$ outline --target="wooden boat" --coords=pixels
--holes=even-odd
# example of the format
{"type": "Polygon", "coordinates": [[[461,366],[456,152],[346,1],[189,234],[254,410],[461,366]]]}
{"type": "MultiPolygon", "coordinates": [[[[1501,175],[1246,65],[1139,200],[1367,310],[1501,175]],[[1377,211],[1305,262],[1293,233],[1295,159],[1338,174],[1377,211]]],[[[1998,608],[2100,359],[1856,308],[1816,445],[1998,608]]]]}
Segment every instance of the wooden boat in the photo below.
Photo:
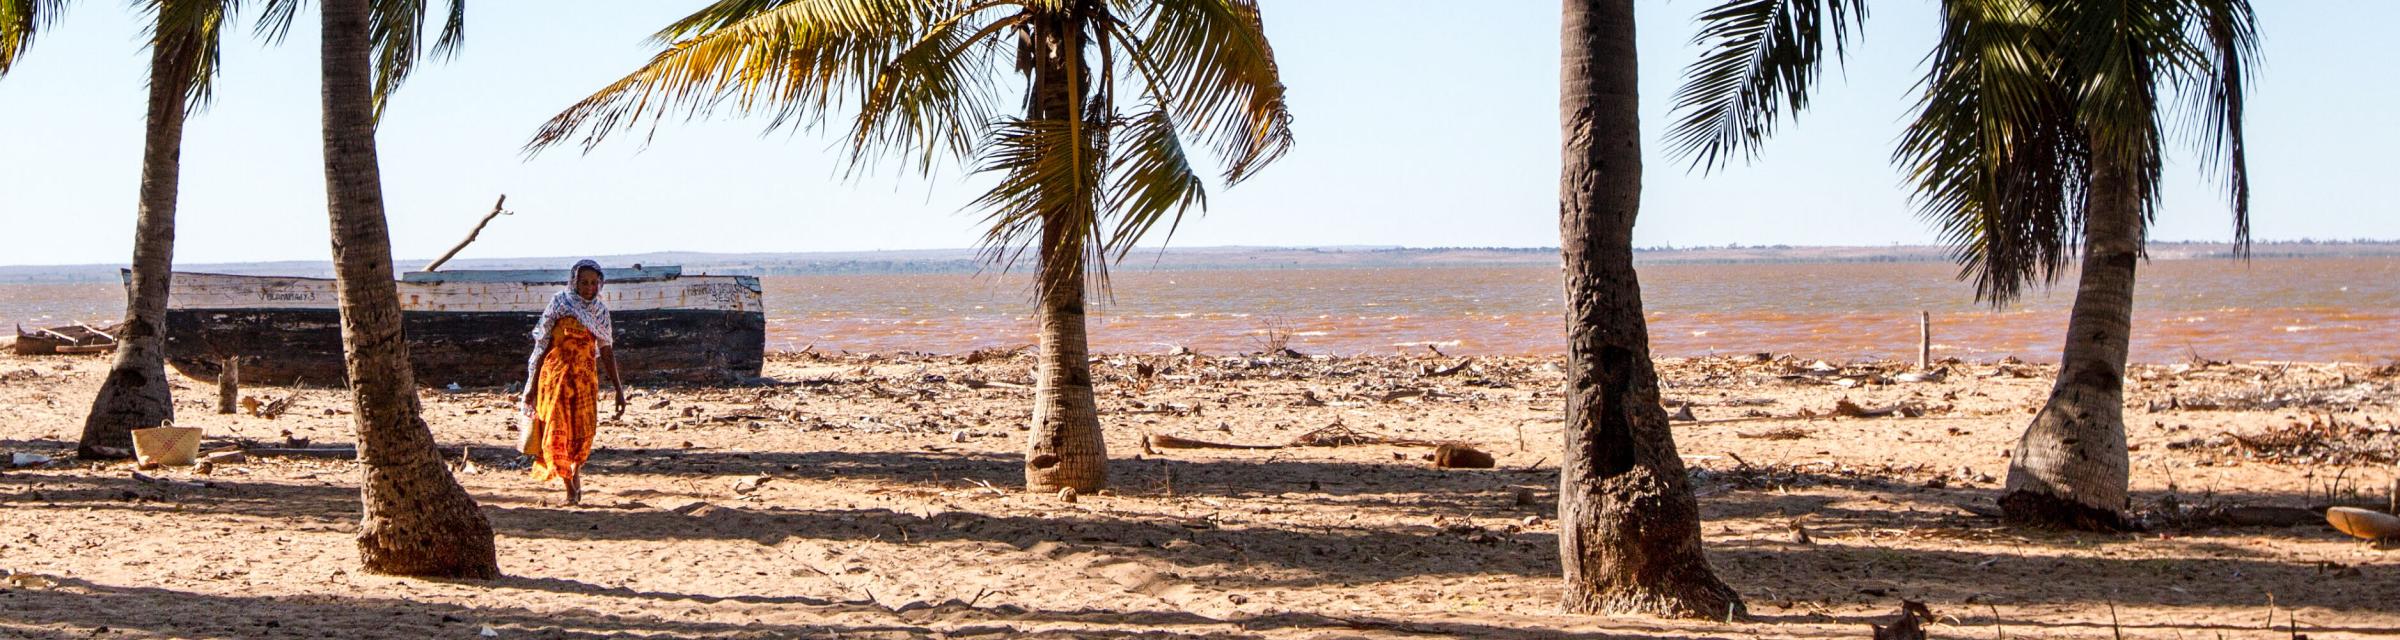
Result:
{"type": "Polygon", "coordinates": [[[17,355],[53,355],[103,353],[116,349],[118,326],[98,327],[78,323],[73,325],[49,328],[36,328],[29,331],[21,325],[16,326],[17,339],[12,347],[17,355]]]}
{"type": "MultiPolygon", "coordinates": [[[[346,374],[335,283],[333,279],[178,272],[174,274],[167,319],[167,356],[171,365],[188,376],[213,383],[225,357],[241,356],[239,376],[242,383],[329,386],[345,384],[346,374]]],[[[628,384],[739,382],[760,376],[764,358],[765,324],[761,285],[751,276],[687,276],[676,266],[637,268],[607,270],[602,298],[612,310],[621,370],[628,384]]],[[[566,270],[463,270],[405,273],[397,284],[416,383],[426,386],[500,386],[523,382],[532,342],[530,332],[549,299],[568,284],[566,270]]]]}

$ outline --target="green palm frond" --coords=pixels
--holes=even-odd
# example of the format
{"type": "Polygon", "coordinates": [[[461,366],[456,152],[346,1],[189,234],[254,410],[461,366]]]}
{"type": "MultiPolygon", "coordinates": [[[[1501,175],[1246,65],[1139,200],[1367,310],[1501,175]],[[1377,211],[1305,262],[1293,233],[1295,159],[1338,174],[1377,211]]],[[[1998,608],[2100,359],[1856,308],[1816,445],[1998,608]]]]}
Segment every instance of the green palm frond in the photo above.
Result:
{"type": "Polygon", "coordinates": [[[254,35],[270,44],[280,44],[292,32],[296,19],[306,0],[258,0],[260,9],[260,17],[253,25],[254,35]]]}
{"type": "Polygon", "coordinates": [[[1174,122],[1164,108],[1152,108],[1125,120],[1111,167],[1107,208],[1117,218],[1112,230],[1104,237],[1102,250],[1112,259],[1121,260],[1134,248],[1134,243],[1165,221],[1169,240],[1188,211],[1206,208],[1206,185],[1190,163],[1174,122]]]}
{"type": "Polygon", "coordinates": [[[1759,146],[1785,115],[1795,116],[1808,107],[1811,90],[1821,72],[1828,29],[1837,60],[1845,54],[1852,28],[1862,28],[1868,9],[1863,0],[1730,0],[1700,14],[1701,29],[1692,42],[1705,48],[1704,54],[1686,69],[1686,82],[1677,92],[1674,109],[1680,113],[1669,135],[1670,148],[1702,169],[1724,166],[1735,154],[1754,159],[1759,146]]]}
{"type": "Polygon", "coordinates": [[[2251,238],[2249,214],[2250,195],[2244,128],[2249,72],[2256,64],[2258,41],[2255,17],[2247,0],[2194,0],[2197,5],[2196,40],[2205,43],[2202,66],[2196,87],[2184,93],[2195,98],[2190,112],[2208,165],[2222,172],[2232,210],[2237,254],[2247,256],[2251,238]]]}
{"type": "Polygon", "coordinates": [[[987,12],[971,11],[935,23],[912,44],[896,53],[881,68],[861,100],[851,134],[853,162],[862,162],[880,149],[897,153],[914,152],[915,169],[928,174],[944,158],[969,158],[983,143],[983,134],[993,119],[997,90],[995,82],[1002,32],[1023,22],[1021,16],[992,17],[987,12]]]}
{"type": "Polygon", "coordinates": [[[2052,20],[2063,85],[2072,88],[2078,125],[2084,128],[2095,164],[2122,166],[2145,225],[2154,217],[2165,156],[2160,94],[2163,83],[2176,80],[2179,74],[2196,66],[2202,52],[2184,37],[2187,25],[2182,9],[2185,0],[2080,0],[2055,3],[2052,20]]]}
{"type": "Polygon", "coordinates": [[[369,28],[376,52],[375,116],[380,119],[392,95],[414,69],[422,56],[429,54],[438,58],[454,56],[463,43],[465,0],[446,0],[443,27],[429,46],[425,43],[427,20],[430,16],[434,0],[373,0],[369,28]]]}
{"type": "Polygon", "coordinates": [[[1129,53],[1143,59],[1133,67],[1154,87],[1150,99],[1164,107],[1225,162],[1225,181],[1236,184],[1287,152],[1293,139],[1284,87],[1256,5],[1252,0],[1115,0],[1116,14],[1132,17],[1127,28],[1117,29],[1114,34],[1127,40],[1129,53]]]}
{"type": "Polygon", "coordinates": [[[1920,214],[1937,227],[1981,299],[2005,305],[2022,295],[2029,284],[2053,282],[2075,257],[2089,162],[2071,100],[2059,80],[2059,63],[2052,54],[2050,15],[2033,0],[1951,0],[1944,3],[1943,30],[1921,88],[1920,113],[1903,135],[1893,160],[1908,169],[1920,214]]]}
{"type": "Polygon", "coordinates": [[[1094,135],[1109,129],[1111,123],[1009,118],[995,125],[978,172],[998,175],[1000,182],[969,206],[986,211],[983,258],[1007,271],[1028,248],[1045,245],[1063,252],[1059,259],[1097,260],[1102,246],[1092,240],[1102,238],[1101,213],[1106,205],[1100,164],[1078,160],[1103,156],[1104,135],[1094,135]],[[1041,237],[1047,226],[1062,234],[1053,240],[1041,237]]]}
{"type": "Polygon", "coordinates": [[[611,133],[634,126],[646,118],[656,121],[680,109],[693,117],[706,115],[728,100],[739,114],[773,113],[772,129],[800,118],[815,123],[842,100],[870,87],[893,54],[917,42],[925,26],[953,17],[967,4],[948,0],[721,0],[659,34],[664,37],[689,36],[675,42],[640,68],[572,106],[543,125],[526,149],[535,153],[583,132],[582,145],[588,152],[611,133]]]}
{"type": "Polygon", "coordinates": [[[218,75],[222,44],[222,28],[228,15],[234,8],[227,0],[145,0],[140,8],[148,18],[148,43],[150,47],[163,48],[172,53],[161,59],[180,69],[168,76],[176,79],[187,99],[187,108],[195,111],[204,108],[212,97],[214,81],[218,75]]]}
{"type": "Polygon", "coordinates": [[[12,68],[41,32],[50,27],[63,13],[70,0],[0,0],[0,75],[4,75],[12,68]]]}

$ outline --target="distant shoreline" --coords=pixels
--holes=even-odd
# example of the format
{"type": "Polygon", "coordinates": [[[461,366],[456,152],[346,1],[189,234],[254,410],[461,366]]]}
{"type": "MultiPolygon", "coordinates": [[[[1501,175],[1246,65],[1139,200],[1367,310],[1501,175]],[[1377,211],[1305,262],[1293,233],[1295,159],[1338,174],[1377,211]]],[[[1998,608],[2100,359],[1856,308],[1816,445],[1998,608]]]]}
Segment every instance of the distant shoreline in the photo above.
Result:
{"type": "MultiPolygon", "coordinates": [[[[1115,269],[1129,272],[1158,271],[1547,266],[1557,265],[1557,248],[1458,247],[1434,248],[1348,246],[1342,247],[1207,247],[1137,250],[1115,269]]],[[[679,264],[688,272],[737,275],[884,275],[973,273],[993,270],[974,249],[788,253],[661,252],[596,257],[606,265],[679,264]]],[[[1736,246],[1636,249],[1637,265],[1871,263],[1950,262],[1946,246],[1822,247],[1736,246]]],[[[2400,241],[2303,241],[2256,242],[2249,253],[2253,259],[2400,257],[2400,241]]],[[[67,284],[117,281],[120,264],[0,266],[0,284],[67,284]]],[[[220,273],[330,277],[328,261],[278,261],[274,262],[183,264],[178,270],[220,273]]],[[[2212,242],[2152,242],[2148,248],[2152,260],[2234,259],[2234,245],[2212,242]]],[[[468,258],[452,261],[452,269],[544,268],[567,263],[571,258],[526,257],[522,258],[468,258]]],[[[407,271],[424,260],[398,260],[397,264],[407,271]]]]}

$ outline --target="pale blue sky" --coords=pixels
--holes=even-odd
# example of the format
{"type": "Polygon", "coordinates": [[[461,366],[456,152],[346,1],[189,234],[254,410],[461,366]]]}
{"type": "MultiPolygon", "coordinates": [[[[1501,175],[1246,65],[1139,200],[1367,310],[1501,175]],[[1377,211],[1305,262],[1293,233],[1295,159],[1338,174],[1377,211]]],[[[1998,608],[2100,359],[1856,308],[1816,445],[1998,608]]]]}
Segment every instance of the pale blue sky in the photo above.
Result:
{"type": "MultiPolygon", "coordinates": [[[[497,222],[467,255],[489,257],[692,251],[830,251],[967,247],[977,239],[978,216],[958,211],[980,186],[954,169],[929,180],[891,169],[845,182],[828,134],[804,130],[760,134],[764,121],[726,118],[666,126],[647,149],[629,135],[587,156],[562,148],[527,163],[516,150],[543,119],[649,56],[645,35],[702,3],[659,0],[482,0],[471,4],[469,44],[460,59],[423,69],[401,92],[380,137],[396,254],[408,259],[440,253],[504,191],[520,215],[497,222]]],[[[1555,246],[1557,1],[1549,0],[1264,0],[1266,18],[1292,97],[1298,143],[1291,155],[1246,184],[1212,192],[1212,211],[1184,226],[1174,245],[1555,246]]],[[[1645,140],[1651,141],[1641,245],[1878,245],[1931,243],[1935,237],[1914,215],[1887,155],[1907,113],[1937,17],[1931,0],[1882,0],[1848,68],[1830,73],[1814,109],[1770,144],[1759,162],[1706,176],[1689,173],[1659,145],[1679,72],[1692,57],[1690,18],[1711,0],[1642,0],[1645,140]]],[[[2265,59],[2249,118],[2259,238],[2400,238],[2400,210],[2383,190],[2400,133],[2385,114],[2400,102],[2385,37],[2400,20],[2400,3],[2383,0],[2259,0],[2265,59]]],[[[117,263],[129,255],[141,139],[143,65],[138,22],[124,0],[91,0],[74,7],[0,88],[0,264],[117,263]]],[[[278,49],[242,37],[229,45],[215,104],[188,125],[177,253],[183,263],[326,258],[328,254],[318,142],[314,18],[278,49]]],[[[2179,152],[2156,239],[2211,240],[2231,235],[2213,181],[2179,152]]]]}

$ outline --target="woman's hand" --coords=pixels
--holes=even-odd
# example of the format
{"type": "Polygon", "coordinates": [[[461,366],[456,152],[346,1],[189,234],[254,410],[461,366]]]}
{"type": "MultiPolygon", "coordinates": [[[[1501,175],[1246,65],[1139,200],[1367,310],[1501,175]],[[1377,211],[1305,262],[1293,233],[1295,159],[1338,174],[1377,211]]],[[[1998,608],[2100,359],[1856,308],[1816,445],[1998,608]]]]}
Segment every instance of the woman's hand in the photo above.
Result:
{"type": "Polygon", "coordinates": [[[621,420],[628,405],[628,403],[621,387],[616,390],[614,405],[615,412],[611,420],[621,420]]]}

